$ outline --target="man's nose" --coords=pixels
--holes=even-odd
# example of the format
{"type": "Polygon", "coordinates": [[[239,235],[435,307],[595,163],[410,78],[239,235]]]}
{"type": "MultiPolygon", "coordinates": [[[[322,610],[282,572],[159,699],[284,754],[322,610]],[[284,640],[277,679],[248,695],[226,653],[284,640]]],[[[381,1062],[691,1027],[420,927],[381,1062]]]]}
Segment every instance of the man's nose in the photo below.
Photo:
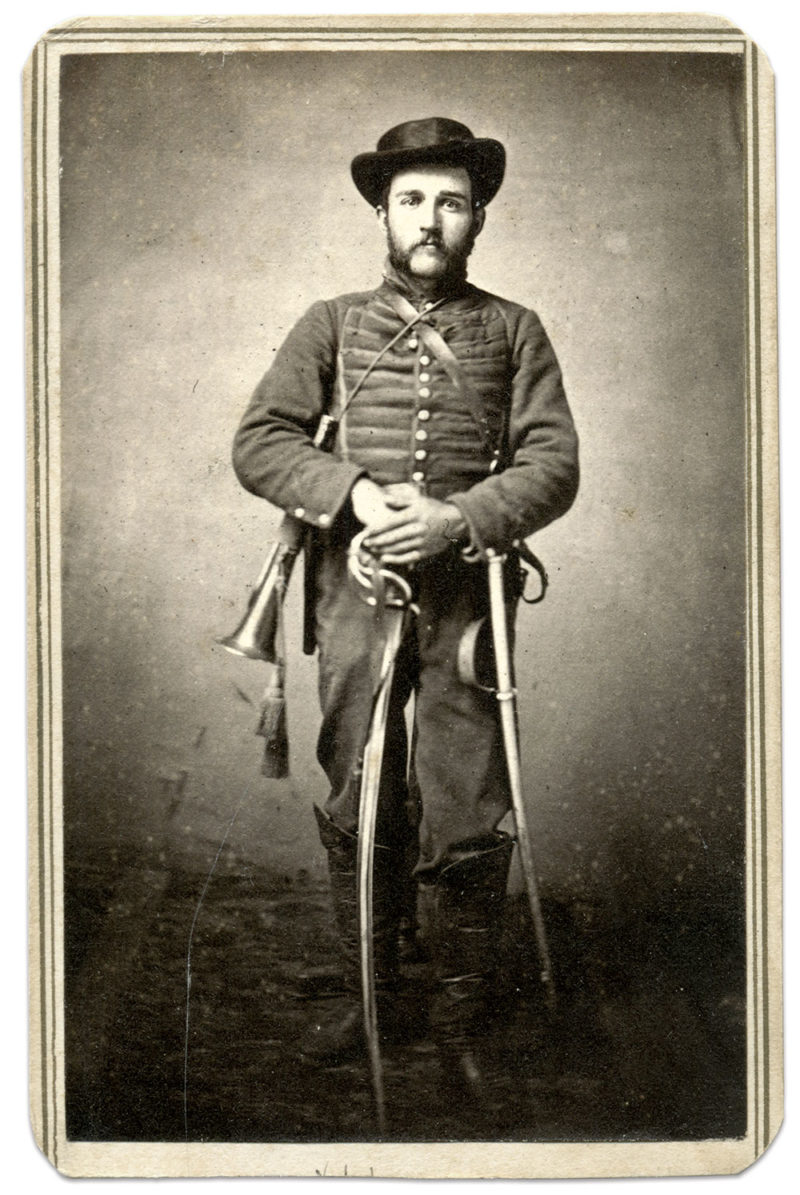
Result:
{"type": "Polygon", "coordinates": [[[438,228],[440,221],[439,209],[435,203],[422,204],[419,214],[420,222],[420,227],[425,230],[429,230],[438,228]]]}

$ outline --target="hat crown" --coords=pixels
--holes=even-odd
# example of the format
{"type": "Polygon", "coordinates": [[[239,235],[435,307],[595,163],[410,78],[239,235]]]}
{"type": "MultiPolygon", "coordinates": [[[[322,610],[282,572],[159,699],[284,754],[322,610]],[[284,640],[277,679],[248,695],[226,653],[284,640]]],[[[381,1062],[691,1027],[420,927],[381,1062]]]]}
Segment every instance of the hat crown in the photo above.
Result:
{"type": "Polygon", "coordinates": [[[468,127],[451,119],[439,117],[433,117],[402,123],[387,131],[377,142],[377,152],[389,152],[413,149],[428,149],[445,145],[452,141],[462,142],[475,140],[474,135],[468,127]]]}
{"type": "Polygon", "coordinates": [[[480,205],[488,203],[496,193],[503,179],[505,167],[505,151],[502,143],[490,138],[476,138],[468,127],[457,121],[441,116],[405,122],[393,127],[380,138],[375,151],[357,155],[350,164],[353,180],[363,197],[374,206],[380,206],[384,189],[395,173],[425,165],[462,167],[466,169],[471,177],[473,202],[480,205]]]}

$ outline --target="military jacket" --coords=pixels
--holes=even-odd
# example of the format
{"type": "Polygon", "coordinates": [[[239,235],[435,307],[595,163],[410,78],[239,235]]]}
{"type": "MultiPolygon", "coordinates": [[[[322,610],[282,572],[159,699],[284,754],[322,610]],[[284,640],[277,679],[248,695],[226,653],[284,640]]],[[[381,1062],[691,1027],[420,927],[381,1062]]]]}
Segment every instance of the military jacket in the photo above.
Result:
{"type": "Polygon", "coordinates": [[[379,484],[411,482],[433,497],[455,502],[466,519],[474,545],[502,550],[563,514],[574,500],[578,479],[577,440],[554,351],[536,313],[462,282],[423,319],[444,341],[450,362],[430,349],[421,325],[406,330],[393,302],[399,283],[387,277],[379,288],[315,303],[293,328],[255,392],[234,440],[234,467],[243,486],[315,527],[328,529],[349,506],[349,493],[357,478],[368,475],[379,484]],[[336,443],[331,453],[322,453],[311,441],[324,412],[341,418],[336,443]]]}

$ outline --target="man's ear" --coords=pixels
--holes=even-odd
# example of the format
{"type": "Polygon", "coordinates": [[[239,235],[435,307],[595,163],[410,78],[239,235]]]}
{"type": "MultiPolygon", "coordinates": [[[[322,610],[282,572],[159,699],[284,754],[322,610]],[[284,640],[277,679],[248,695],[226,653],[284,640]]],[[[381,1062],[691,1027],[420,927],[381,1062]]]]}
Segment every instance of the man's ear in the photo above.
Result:
{"type": "Polygon", "coordinates": [[[486,216],[486,209],[483,207],[479,207],[474,210],[473,223],[473,235],[476,236],[480,233],[484,225],[486,216]]]}
{"type": "Polygon", "coordinates": [[[379,225],[382,231],[386,233],[387,227],[387,214],[384,208],[379,204],[375,209],[375,210],[379,225]]]}

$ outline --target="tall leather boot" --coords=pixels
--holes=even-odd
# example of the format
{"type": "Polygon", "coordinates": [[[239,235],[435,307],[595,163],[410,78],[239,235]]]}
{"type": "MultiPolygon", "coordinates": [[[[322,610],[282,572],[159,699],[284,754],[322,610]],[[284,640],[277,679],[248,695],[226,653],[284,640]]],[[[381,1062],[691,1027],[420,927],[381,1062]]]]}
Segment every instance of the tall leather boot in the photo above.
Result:
{"type": "MultiPolygon", "coordinates": [[[[301,1053],[311,1060],[321,1063],[342,1062],[357,1055],[365,1049],[360,971],[360,949],[358,908],[357,837],[340,829],[322,811],[315,807],[321,841],[327,852],[331,896],[342,971],[342,992],[313,1024],[300,1046],[301,1053]]],[[[376,844],[374,854],[373,887],[373,950],[379,1013],[387,1011],[388,997],[396,990],[398,981],[397,951],[399,912],[398,869],[393,850],[376,844]]]]}
{"type": "Polygon", "coordinates": [[[398,952],[401,965],[413,966],[425,962],[427,957],[424,944],[421,937],[418,910],[419,885],[415,871],[419,858],[419,830],[422,813],[422,801],[413,761],[417,742],[417,728],[414,724],[411,754],[411,765],[407,781],[407,796],[404,807],[406,817],[405,836],[405,846],[401,847],[402,857],[402,869],[399,881],[400,909],[398,952]]]}
{"type": "Polygon", "coordinates": [[[490,1024],[488,998],[496,969],[508,873],[514,841],[507,833],[497,833],[461,843],[450,851],[448,860],[438,873],[433,890],[433,941],[436,990],[431,1011],[431,1023],[438,1046],[446,1084],[453,1083],[479,1104],[484,1100],[484,1082],[476,1049],[490,1024]]]}

